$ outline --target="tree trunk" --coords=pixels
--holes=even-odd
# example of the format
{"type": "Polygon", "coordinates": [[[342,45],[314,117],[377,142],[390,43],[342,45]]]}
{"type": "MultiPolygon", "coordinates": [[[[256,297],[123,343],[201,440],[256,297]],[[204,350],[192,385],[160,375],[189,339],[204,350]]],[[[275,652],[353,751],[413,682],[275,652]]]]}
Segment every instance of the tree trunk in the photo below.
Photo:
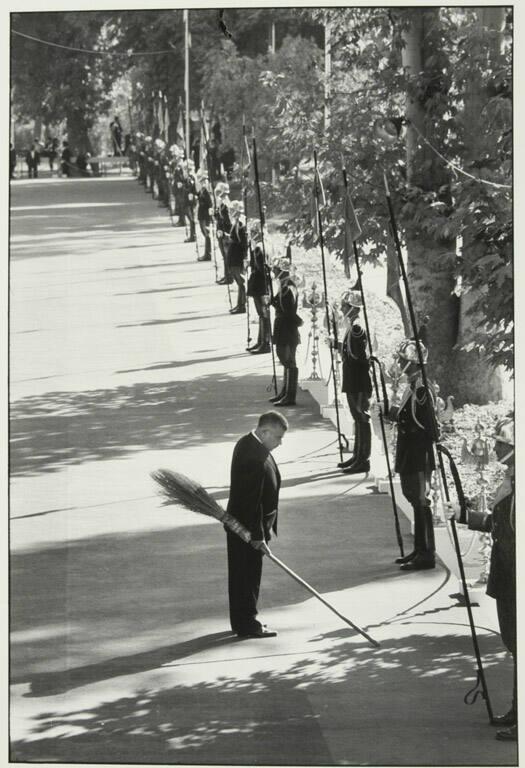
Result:
{"type": "MultiPolygon", "coordinates": [[[[496,395],[493,385],[494,372],[489,370],[486,361],[477,353],[464,353],[456,349],[460,316],[460,300],[454,293],[456,248],[455,238],[435,240],[419,228],[413,220],[406,228],[406,240],[408,255],[408,277],[416,315],[428,317],[429,377],[438,383],[443,395],[453,394],[459,406],[465,402],[485,402],[496,395]]],[[[444,164],[427,145],[420,140],[418,131],[434,146],[439,146],[439,138],[434,135],[438,127],[436,119],[425,112],[425,96],[414,87],[428,78],[427,62],[435,53],[435,41],[439,36],[430,34],[439,27],[439,8],[411,8],[410,15],[410,27],[404,34],[405,45],[402,52],[402,63],[411,82],[407,95],[406,115],[408,119],[406,144],[407,184],[425,191],[437,191],[448,185],[448,171],[444,164]]]]}
{"type": "Polygon", "coordinates": [[[88,152],[93,155],[92,144],[88,132],[90,126],[86,123],[83,111],[78,108],[68,113],[66,120],[67,128],[67,135],[70,149],[74,157],[79,153],[84,153],[88,152]]]}
{"type": "MultiPolygon", "coordinates": [[[[456,348],[453,358],[458,374],[458,381],[465,398],[474,403],[482,403],[488,400],[500,400],[504,391],[501,371],[489,364],[483,354],[478,351],[466,352],[456,348]]],[[[464,110],[466,155],[471,163],[483,156],[484,146],[488,139],[477,128],[479,117],[488,99],[481,86],[478,70],[478,66],[474,66],[468,85],[464,110]]],[[[501,57],[501,33],[505,16],[505,7],[487,7],[476,9],[476,21],[474,27],[474,45],[473,58],[481,52],[482,38],[490,31],[488,58],[494,63],[501,57]]],[[[469,343],[472,339],[472,333],[482,321],[481,316],[468,312],[475,299],[467,292],[460,296],[460,327],[456,347],[469,343]]],[[[481,258],[485,252],[485,246],[478,242],[464,243],[464,248],[474,252],[475,258],[481,258]]],[[[477,163],[469,169],[474,175],[483,176],[483,170],[477,163]]]]}

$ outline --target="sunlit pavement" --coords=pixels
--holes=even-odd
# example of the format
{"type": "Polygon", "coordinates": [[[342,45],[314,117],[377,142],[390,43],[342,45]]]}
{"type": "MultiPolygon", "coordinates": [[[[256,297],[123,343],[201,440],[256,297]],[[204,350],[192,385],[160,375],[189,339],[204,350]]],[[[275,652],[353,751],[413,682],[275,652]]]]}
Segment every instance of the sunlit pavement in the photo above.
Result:
{"type": "MultiPolygon", "coordinates": [[[[467,707],[462,698],[475,684],[475,669],[465,609],[456,603],[457,582],[446,569],[403,575],[393,563],[397,553],[390,502],[362,476],[350,478],[338,474],[333,430],[308,394],[300,392],[298,408],[283,409],[292,426],[276,456],[283,478],[280,527],[272,550],[345,614],[382,644],[376,650],[269,561],[264,565],[260,615],[280,634],[274,639],[239,641],[228,632],[224,533],[217,522],[161,505],[149,475],[159,467],[175,468],[199,480],[225,504],[232,446],[268,405],[271,357],[246,354],[246,316],[229,317],[226,288],[215,285],[213,263],[197,263],[195,245],[183,243],[185,230],[171,227],[168,215],[129,177],[103,179],[16,181],[12,186],[10,317],[11,469],[11,759],[22,761],[231,764],[515,765],[516,745],[495,742],[482,699],[467,707]]],[[[494,710],[506,711],[511,691],[511,670],[494,624],[478,621],[480,643],[494,710]]]]}

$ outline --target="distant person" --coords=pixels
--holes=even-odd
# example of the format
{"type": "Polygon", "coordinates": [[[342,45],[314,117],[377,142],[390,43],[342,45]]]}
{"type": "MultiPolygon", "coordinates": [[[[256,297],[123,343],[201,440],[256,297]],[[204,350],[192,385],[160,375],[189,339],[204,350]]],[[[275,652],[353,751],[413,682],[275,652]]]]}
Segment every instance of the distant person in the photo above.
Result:
{"type": "Polygon", "coordinates": [[[15,175],[17,160],[17,155],[16,150],[13,143],[10,143],[9,162],[9,167],[10,179],[14,179],[15,175]]]}
{"type": "Polygon", "coordinates": [[[58,155],[58,151],[59,143],[58,139],[54,138],[49,143],[47,149],[48,149],[48,153],[49,167],[52,174],[54,171],[54,165],[58,155]]]}
{"type": "Polygon", "coordinates": [[[130,150],[131,142],[131,138],[132,138],[130,133],[126,133],[124,139],[124,147],[123,154],[127,156],[128,156],[130,150]]]}
{"type": "Polygon", "coordinates": [[[64,140],[61,156],[61,171],[63,176],[70,177],[71,175],[71,157],[72,157],[68,142],[64,140]]]}
{"type": "Polygon", "coordinates": [[[78,153],[76,160],[76,165],[80,172],[81,176],[89,176],[90,174],[87,169],[88,161],[90,157],[89,154],[78,153]]]}
{"type": "Polygon", "coordinates": [[[112,139],[113,150],[115,156],[122,156],[122,138],[123,130],[119,120],[118,116],[115,116],[113,121],[110,124],[110,131],[112,139]]]}
{"type": "Polygon", "coordinates": [[[28,169],[28,178],[38,178],[38,167],[40,163],[40,158],[39,145],[38,140],[35,139],[31,147],[26,154],[26,162],[28,169]]]}

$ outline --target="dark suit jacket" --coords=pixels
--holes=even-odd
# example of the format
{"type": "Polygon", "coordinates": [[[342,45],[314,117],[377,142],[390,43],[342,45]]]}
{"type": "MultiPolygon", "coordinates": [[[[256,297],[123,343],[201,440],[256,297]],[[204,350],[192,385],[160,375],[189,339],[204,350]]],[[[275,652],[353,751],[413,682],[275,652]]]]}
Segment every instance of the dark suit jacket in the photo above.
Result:
{"type": "Polygon", "coordinates": [[[278,499],[281,481],[280,473],[274,460],[269,451],[251,433],[240,438],[234,449],[232,459],[230,492],[227,511],[248,529],[253,539],[269,541],[272,529],[277,534],[277,515],[278,499]]]}

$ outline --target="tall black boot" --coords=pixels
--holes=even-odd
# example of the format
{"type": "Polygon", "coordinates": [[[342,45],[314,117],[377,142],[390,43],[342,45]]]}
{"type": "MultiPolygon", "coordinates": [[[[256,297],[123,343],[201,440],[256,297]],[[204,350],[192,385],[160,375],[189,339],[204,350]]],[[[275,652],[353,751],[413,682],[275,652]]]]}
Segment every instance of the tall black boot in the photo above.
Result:
{"type": "Polygon", "coordinates": [[[371,452],[371,425],[369,420],[367,420],[362,422],[361,427],[361,436],[360,457],[362,461],[369,461],[371,452]]]}
{"type": "Polygon", "coordinates": [[[261,346],[263,338],[263,318],[259,317],[259,322],[258,335],[256,343],[251,346],[246,348],[248,352],[253,352],[261,346]]]}
{"type": "Polygon", "coordinates": [[[354,420],[354,436],[353,444],[352,453],[350,457],[345,461],[339,462],[337,465],[338,468],[345,469],[350,467],[355,462],[358,455],[359,449],[358,447],[359,443],[359,421],[354,420]]]}
{"type": "Polygon", "coordinates": [[[434,533],[432,517],[432,511],[430,506],[426,505],[421,507],[414,507],[414,521],[415,555],[412,559],[401,566],[401,570],[406,571],[411,571],[431,569],[435,568],[435,550],[434,533]]]}
{"type": "Polygon", "coordinates": [[[370,468],[369,458],[370,456],[370,427],[369,423],[359,420],[356,421],[357,433],[357,451],[353,462],[342,471],[346,474],[357,474],[369,472],[370,468]]]}
{"type": "Polygon", "coordinates": [[[255,354],[265,354],[271,352],[271,326],[269,318],[261,318],[262,326],[262,339],[260,345],[252,352],[255,354]]]}
{"type": "Polygon", "coordinates": [[[432,515],[432,510],[430,505],[424,506],[424,539],[425,553],[434,558],[435,556],[435,542],[434,529],[432,515]]]}
{"type": "Polygon", "coordinates": [[[288,375],[288,368],[284,368],[283,373],[283,383],[281,391],[276,395],[269,399],[269,402],[275,403],[284,397],[287,389],[288,375]]]}
{"type": "Polygon", "coordinates": [[[298,367],[291,367],[288,371],[288,380],[285,395],[279,400],[274,403],[275,406],[290,406],[296,404],[296,395],[298,379],[298,367]]]}

